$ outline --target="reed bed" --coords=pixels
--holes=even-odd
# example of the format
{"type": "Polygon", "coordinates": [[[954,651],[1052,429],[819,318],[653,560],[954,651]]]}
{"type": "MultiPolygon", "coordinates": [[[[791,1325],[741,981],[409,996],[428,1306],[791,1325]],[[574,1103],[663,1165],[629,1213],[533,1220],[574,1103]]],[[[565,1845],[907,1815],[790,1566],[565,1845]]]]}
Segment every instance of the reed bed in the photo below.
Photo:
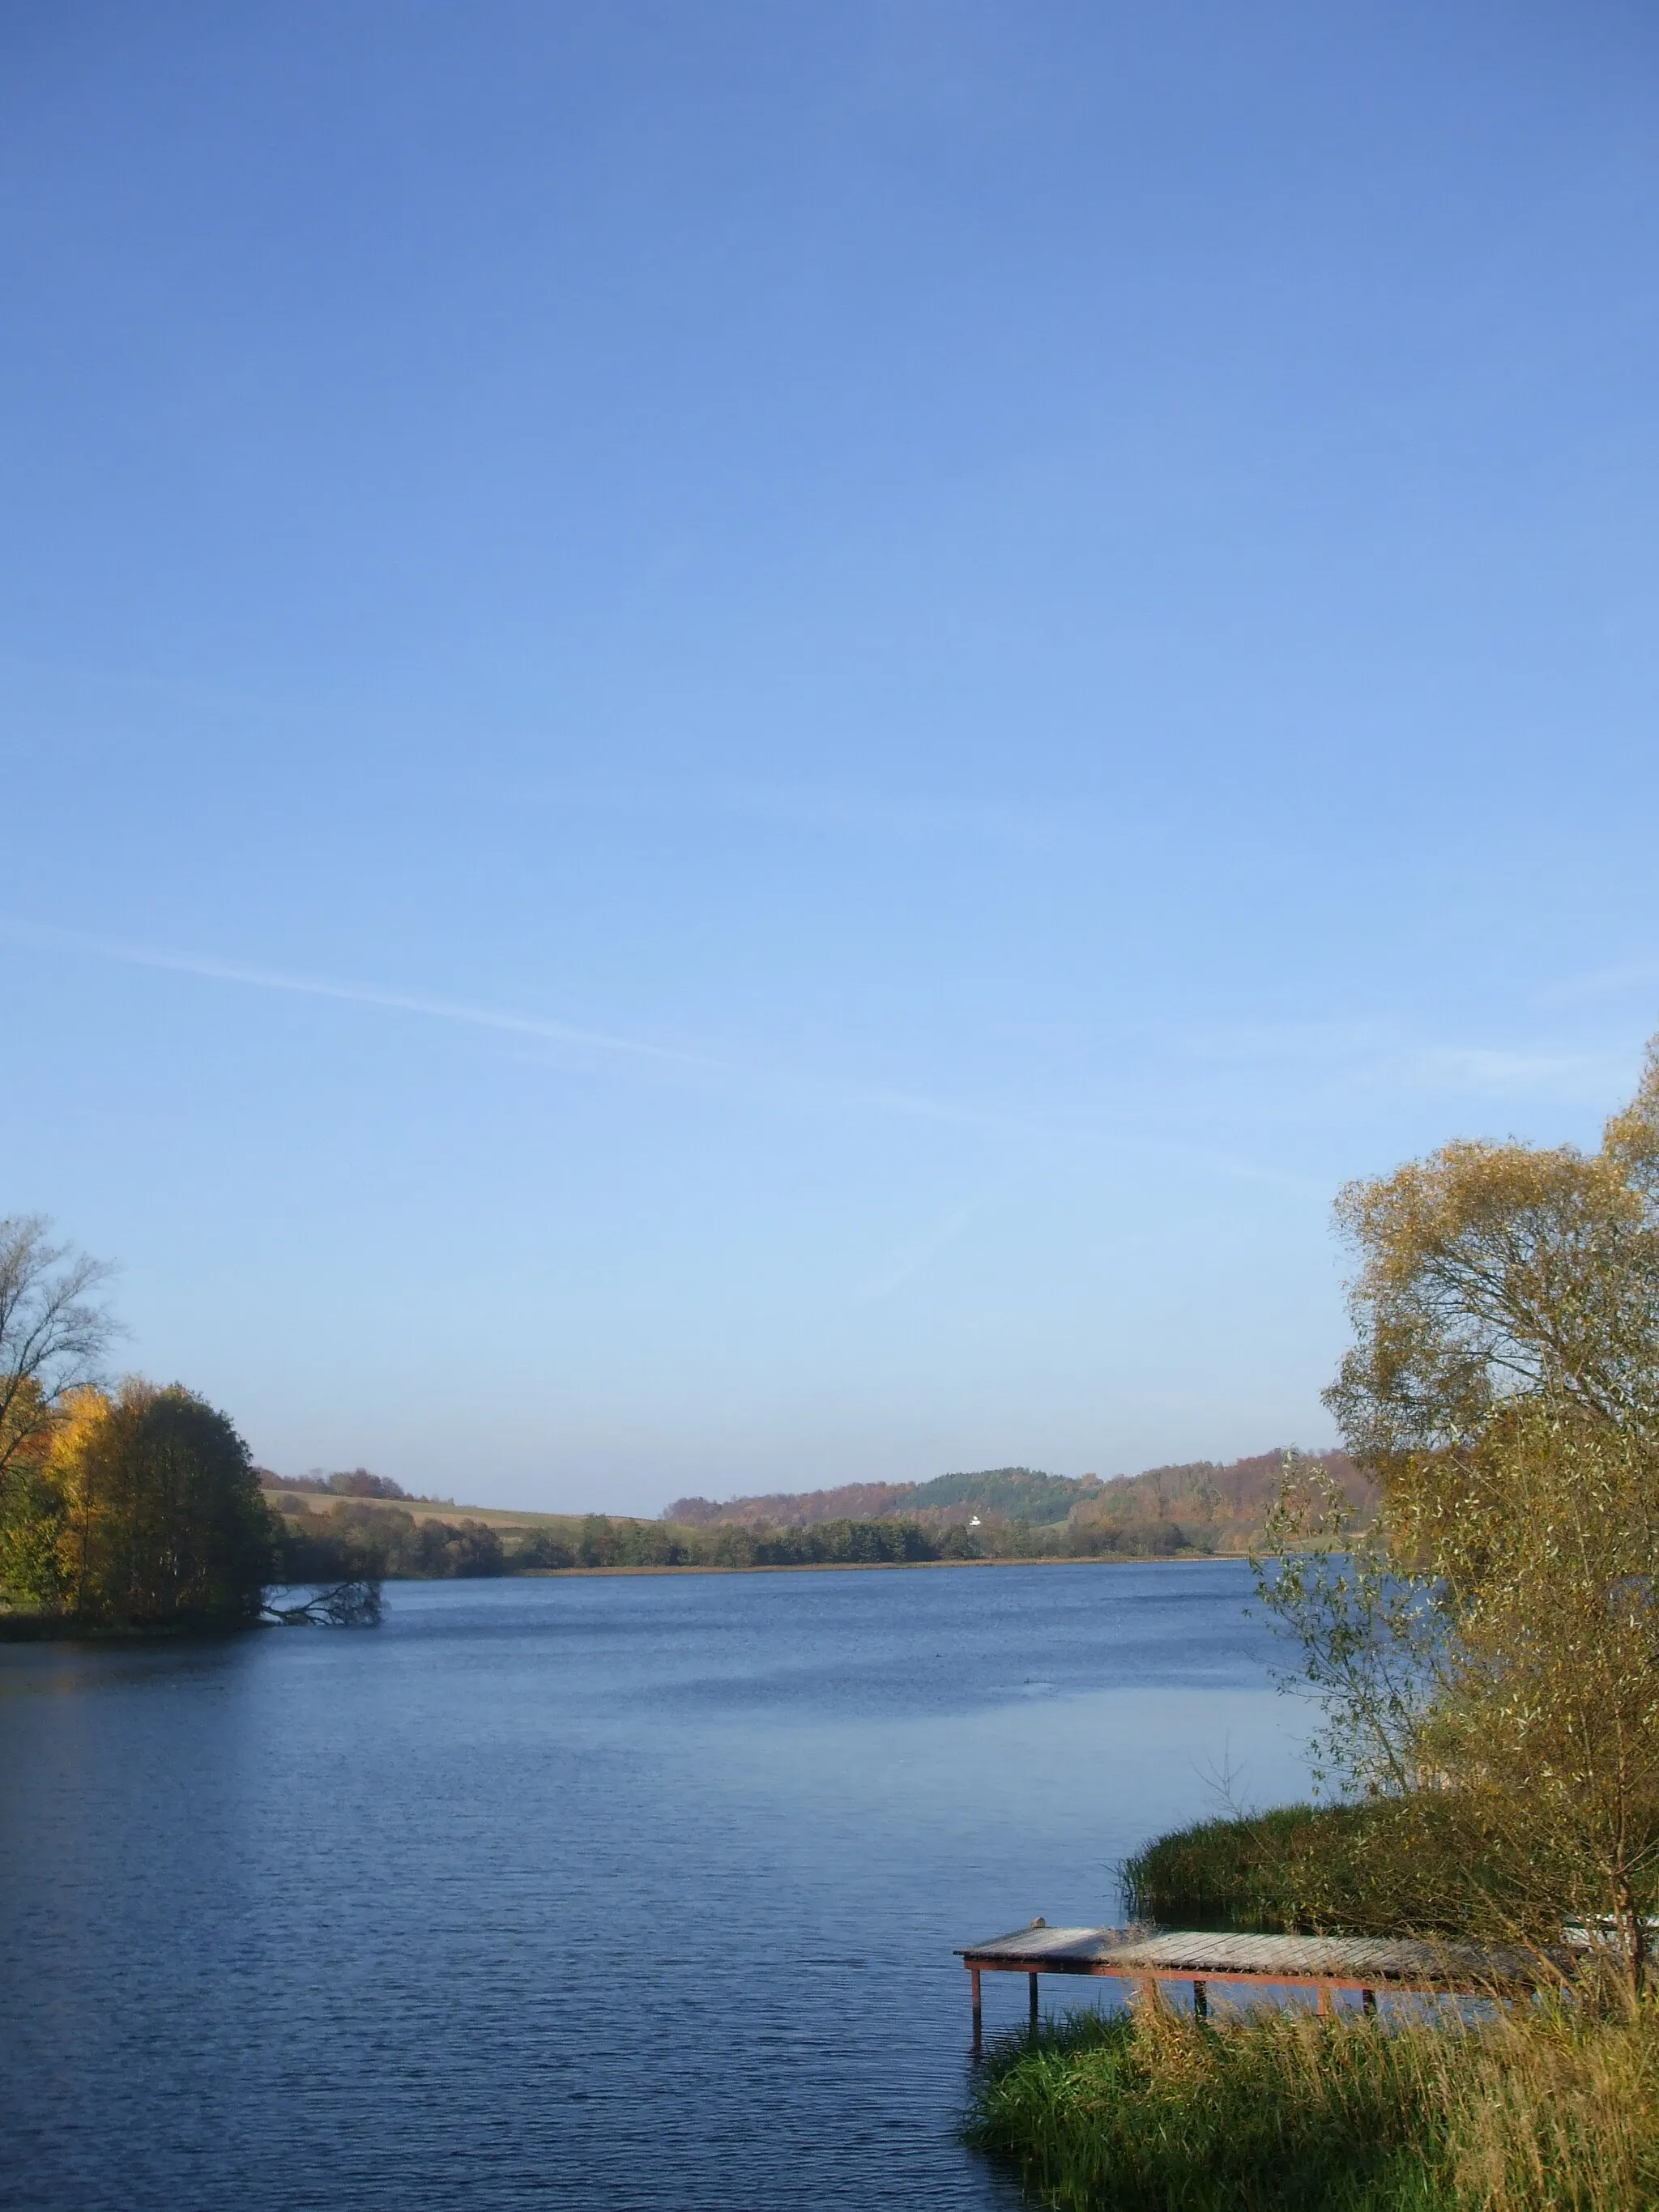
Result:
{"type": "Polygon", "coordinates": [[[1659,2205],[1659,2022],[1650,2006],[1620,2005],[1598,2014],[1540,2006],[1484,2021],[1321,2018],[1302,2010],[1265,2008],[1206,2023],[1165,2008],[1109,2016],[1084,2013],[994,2047],[977,2089],[967,2132],[973,2144],[1016,2167],[1036,2199],[1066,2212],[1520,2212],[1521,2207],[1619,2212],[1659,2205]]]}

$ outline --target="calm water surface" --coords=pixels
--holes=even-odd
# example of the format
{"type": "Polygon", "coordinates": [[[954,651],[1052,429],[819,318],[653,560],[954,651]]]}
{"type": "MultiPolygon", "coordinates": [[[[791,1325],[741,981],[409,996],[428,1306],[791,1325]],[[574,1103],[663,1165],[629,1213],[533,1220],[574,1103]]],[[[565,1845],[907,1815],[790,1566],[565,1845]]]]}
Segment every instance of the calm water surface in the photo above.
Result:
{"type": "MultiPolygon", "coordinates": [[[[1246,1794],[1268,1801],[1301,1788],[1295,1711],[1273,1695],[1243,1565],[1211,1563],[395,1585],[379,1632],[280,1632],[190,1650],[0,1650],[1,2197],[18,2212],[223,2212],[231,2206],[677,2209],[1009,2207],[1018,2195],[955,2141],[967,2076],[967,1981],[951,1947],[1044,1917],[1096,1923],[1117,1911],[1114,1862],[1156,1830],[1215,1808],[1212,1773],[1230,1761],[1246,1794]]],[[[1023,2015],[1024,1980],[988,1982],[988,2027],[1023,2015]]]]}

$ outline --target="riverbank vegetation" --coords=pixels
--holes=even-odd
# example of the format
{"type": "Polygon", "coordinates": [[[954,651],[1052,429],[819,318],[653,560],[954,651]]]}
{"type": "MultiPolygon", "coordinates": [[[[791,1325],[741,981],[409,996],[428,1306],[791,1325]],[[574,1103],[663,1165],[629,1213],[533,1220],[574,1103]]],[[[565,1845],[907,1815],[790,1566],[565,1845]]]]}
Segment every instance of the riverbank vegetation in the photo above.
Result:
{"type": "MultiPolygon", "coordinates": [[[[1377,1936],[1403,1932],[1457,1938],[1481,1931],[1510,1940],[1522,1933],[1511,1899],[1502,1890],[1503,1869],[1466,1797],[1456,1790],[1433,1789],[1355,1801],[1294,1805],[1203,1821],[1152,1841],[1119,1869],[1126,1909],[1134,1919],[1171,1925],[1257,1932],[1377,1936]]],[[[1550,1906],[1532,1916],[1536,1934],[1553,1933],[1550,1906]]]]}
{"type": "Polygon", "coordinates": [[[1353,1344],[1327,1400],[1381,1498],[1367,1528],[1322,1468],[1291,1466],[1256,1559],[1260,1599],[1298,1656],[1288,1680],[1319,1703],[1313,1758],[1322,1803],[1210,1821],[1151,1844],[1122,1870],[1133,1910],[1238,1925],[1437,1935],[1557,1946],[1570,1928],[1584,1948],[1580,1971],[1542,2001],[1480,2023],[1262,2018],[1209,2025],[1158,2010],[1109,2023],[1083,2021],[998,2055],[980,2091],[975,2139],[1017,2161],[1054,2203],[1079,2207],[1322,2204],[1621,2207],[1659,2203],[1659,1054],[1651,1051],[1638,1098],[1608,1123],[1600,1151],[1460,1143],[1341,1194],[1338,1219],[1358,1250],[1353,1344]]]}
{"type": "Polygon", "coordinates": [[[1557,2207],[1624,2212],[1659,2203],[1659,2034],[1650,2008],[1622,2000],[1594,2014],[1559,2006],[1469,2026],[1419,2020],[1380,2027],[1352,2014],[1324,2021],[1304,2011],[1267,2010],[1212,2024],[1167,2008],[1104,2018],[1088,2014],[994,2049],[975,2092],[969,2139],[1017,2171],[1036,2197],[1054,2206],[1131,2212],[1507,2212],[1557,2207]]]}

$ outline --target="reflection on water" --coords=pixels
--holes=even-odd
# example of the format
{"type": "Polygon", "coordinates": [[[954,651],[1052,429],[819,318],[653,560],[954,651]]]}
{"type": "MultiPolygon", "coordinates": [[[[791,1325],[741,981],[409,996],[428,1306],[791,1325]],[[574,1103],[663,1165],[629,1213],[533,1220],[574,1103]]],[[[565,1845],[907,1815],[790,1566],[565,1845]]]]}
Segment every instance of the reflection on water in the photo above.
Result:
{"type": "MultiPolygon", "coordinates": [[[[230,2205],[676,2208],[676,2212],[1009,2204],[1011,2191],[956,2143],[969,2025],[964,1977],[951,1947],[1030,1920],[1099,1922],[1116,1913],[1115,1860],[1159,1828],[1215,1808],[1207,1779],[1225,1760],[1264,1802],[1299,1790],[1294,1712],[1273,1698],[1242,1565],[1207,1563],[395,1585],[380,1632],[282,1631],[192,1649],[0,1650],[0,2002],[4,2011],[0,2188],[15,2208],[220,2212],[230,2205]]],[[[1025,1985],[988,1984],[988,2027],[1021,2015],[1025,1985]]]]}

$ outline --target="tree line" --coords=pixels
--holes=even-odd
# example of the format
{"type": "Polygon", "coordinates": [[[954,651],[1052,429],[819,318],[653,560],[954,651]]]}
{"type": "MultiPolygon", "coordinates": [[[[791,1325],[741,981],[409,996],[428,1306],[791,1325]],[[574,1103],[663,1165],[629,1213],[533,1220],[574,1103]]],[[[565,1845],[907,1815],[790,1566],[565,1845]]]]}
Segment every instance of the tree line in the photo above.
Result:
{"type": "Polygon", "coordinates": [[[1192,1555],[1203,1549],[1200,1533],[1148,1520],[1091,1528],[1045,1527],[1016,1520],[974,1527],[963,1521],[933,1525],[906,1519],[843,1517],[800,1525],[745,1522],[684,1523],[616,1520],[596,1515],[529,1536],[510,1556],[524,1567],[705,1566],[733,1569],[823,1565],[858,1565],[1192,1555]]]}
{"type": "Polygon", "coordinates": [[[295,1583],[357,1576],[386,1579],[599,1569],[705,1568],[735,1570],[775,1567],[1058,1559],[1155,1559],[1211,1556],[1218,1550],[1216,1529],[1195,1519],[1186,1525],[1154,1515],[1049,1526],[986,1517],[982,1525],[844,1517],[801,1525],[756,1522],[676,1523],[592,1515],[546,1517],[537,1525],[496,1528],[466,1516],[455,1522],[343,1498],[322,1510],[285,1510],[279,1498],[281,1578],[295,1583]]]}

